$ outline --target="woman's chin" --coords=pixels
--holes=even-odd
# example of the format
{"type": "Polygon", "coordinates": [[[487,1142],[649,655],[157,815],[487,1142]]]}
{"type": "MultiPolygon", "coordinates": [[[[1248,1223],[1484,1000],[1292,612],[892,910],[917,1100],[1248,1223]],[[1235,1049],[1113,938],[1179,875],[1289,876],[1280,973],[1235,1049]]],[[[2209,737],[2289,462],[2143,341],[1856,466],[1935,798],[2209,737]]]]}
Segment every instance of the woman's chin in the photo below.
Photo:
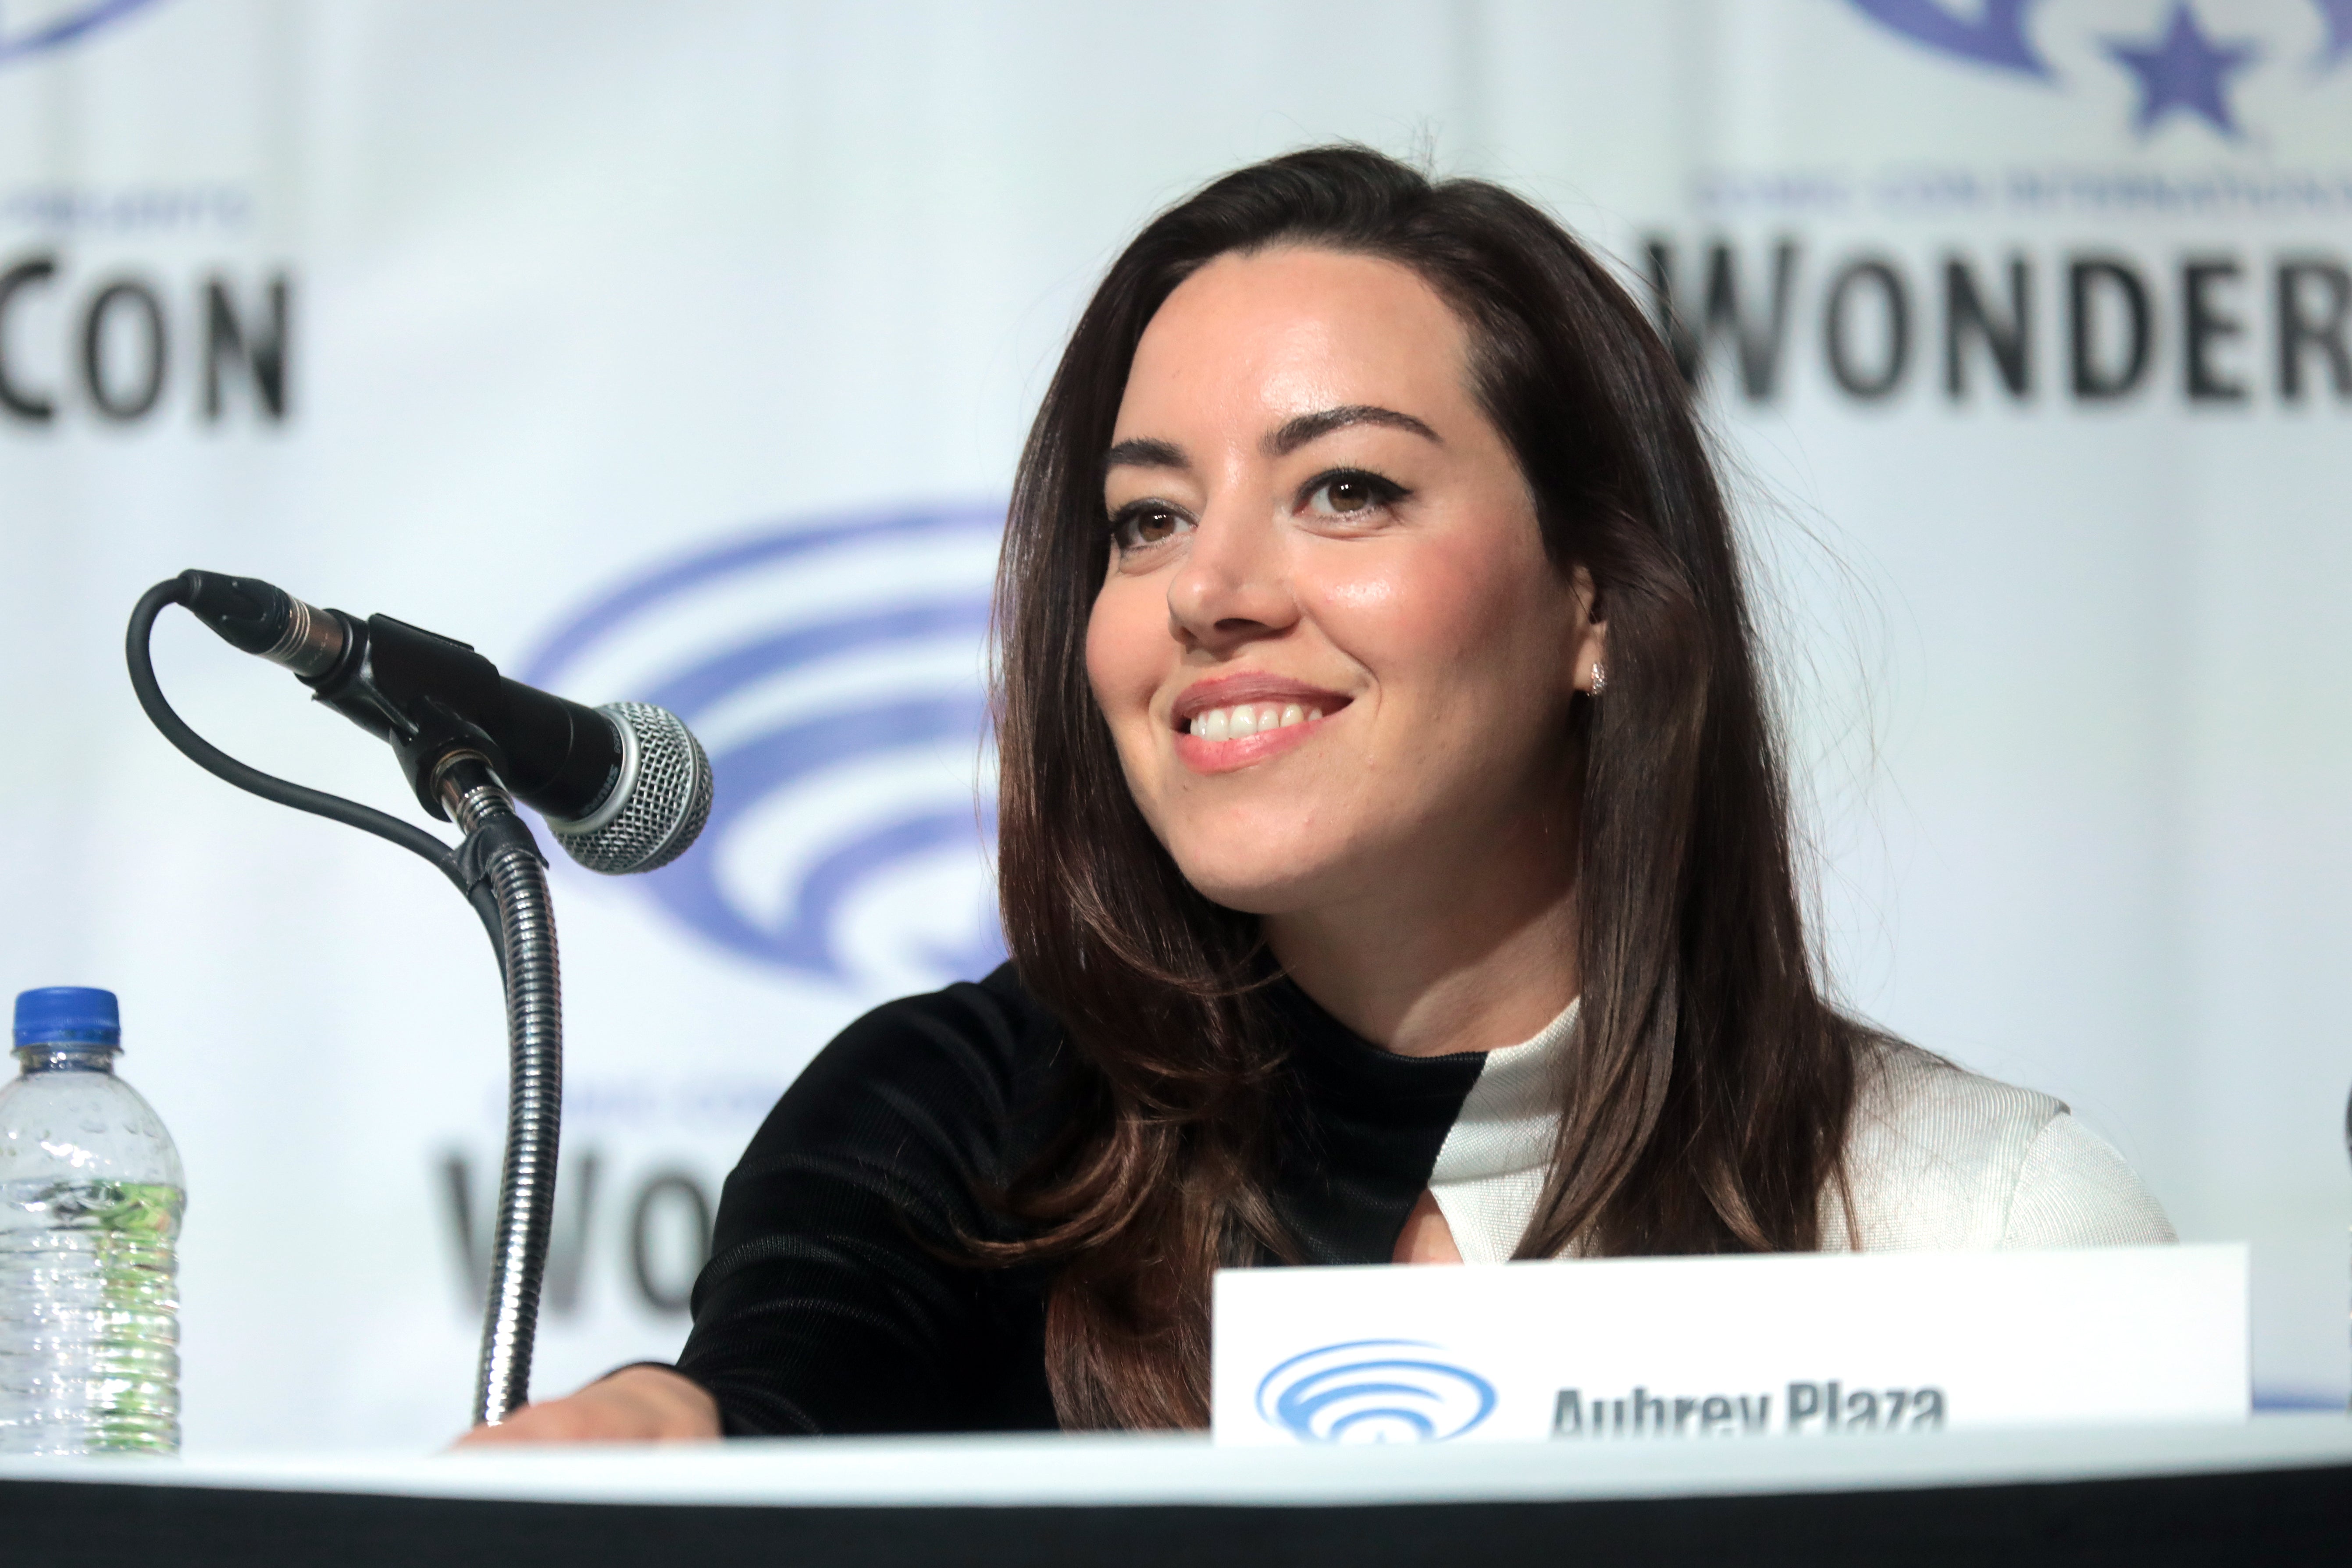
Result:
{"type": "Polygon", "coordinates": [[[1328,866],[1270,867],[1263,860],[1249,865],[1222,864],[1197,867],[1179,858],[1179,865],[1188,882],[1200,893],[1221,907],[1256,916],[1273,916],[1297,913],[1331,900],[1335,868],[1328,866]]]}

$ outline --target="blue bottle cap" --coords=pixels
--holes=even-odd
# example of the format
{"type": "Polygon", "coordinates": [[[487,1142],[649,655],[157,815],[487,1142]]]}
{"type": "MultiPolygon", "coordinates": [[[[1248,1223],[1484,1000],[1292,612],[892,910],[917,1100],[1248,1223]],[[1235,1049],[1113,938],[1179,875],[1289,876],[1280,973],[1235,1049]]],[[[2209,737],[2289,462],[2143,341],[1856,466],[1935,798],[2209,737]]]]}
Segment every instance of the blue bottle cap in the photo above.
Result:
{"type": "Polygon", "coordinates": [[[110,990],[86,987],[57,986],[23,991],[15,1000],[14,1039],[17,1047],[44,1043],[85,1042],[119,1047],[121,1036],[118,999],[110,990]]]}

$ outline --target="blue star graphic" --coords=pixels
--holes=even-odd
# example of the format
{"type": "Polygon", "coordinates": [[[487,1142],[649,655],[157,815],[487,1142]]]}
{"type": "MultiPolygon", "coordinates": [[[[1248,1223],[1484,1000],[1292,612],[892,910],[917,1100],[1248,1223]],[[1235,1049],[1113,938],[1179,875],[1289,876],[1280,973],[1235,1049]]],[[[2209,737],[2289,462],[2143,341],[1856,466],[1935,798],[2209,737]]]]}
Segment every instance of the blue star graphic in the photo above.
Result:
{"type": "Polygon", "coordinates": [[[2315,64],[2323,71],[2331,69],[2352,58],[2352,0],[2313,0],[2326,27],[2326,36],[2315,64]]]}
{"type": "Polygon", "coordinates": [[[2260,51],[2250,42],[2216,43],[2203,32],[2185,0],[2177,0],[2166,36],[2152,45],[2139,45],[2111,38],[2105,41],[2108,53],[2137,77],[2142,96],[2135,124],[2145,134],[2164,115],[2179,108],[2200,115],[2222,133],[2233,136],[2239,132],[2224,93],[2224,78],[2250,64],[2260,51]]]}

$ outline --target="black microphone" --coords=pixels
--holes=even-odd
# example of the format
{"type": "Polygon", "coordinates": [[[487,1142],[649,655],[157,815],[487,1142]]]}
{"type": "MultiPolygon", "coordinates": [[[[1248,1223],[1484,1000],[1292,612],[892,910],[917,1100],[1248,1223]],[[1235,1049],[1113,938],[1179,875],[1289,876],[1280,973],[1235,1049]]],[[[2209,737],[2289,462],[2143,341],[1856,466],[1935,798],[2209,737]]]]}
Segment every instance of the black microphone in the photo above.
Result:
{"type": "Polygon", "coordinates": [[[675,714],[647,704],[617,701],[593,710],[507,678],[470,646],[380,614],[362,621],[342,611],[314,607],[262,581],[193,570],[181,574],[185,606],[231,645],[289,668],[326,704],[395,748],[419,800],[434,816],[446,818],[436,788],[441,766],[461,751],[480,753],[512,795],[540,810],[566,852],[589,869],[615,874],[653,869],[674,859],[691,845],[706,823],[713,796],[710,766],[698,742],[675,714]]]}

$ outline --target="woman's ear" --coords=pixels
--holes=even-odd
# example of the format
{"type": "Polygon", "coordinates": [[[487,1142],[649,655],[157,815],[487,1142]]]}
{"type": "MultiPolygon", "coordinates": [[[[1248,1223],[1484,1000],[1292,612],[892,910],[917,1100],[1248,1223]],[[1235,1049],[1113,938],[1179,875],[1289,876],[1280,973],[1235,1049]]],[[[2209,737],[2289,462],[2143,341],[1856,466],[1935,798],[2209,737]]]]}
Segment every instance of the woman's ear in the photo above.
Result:
{"type": "Polygon", "coordinates": [[[1588,568],[1580,564],[1573,569],[1571,584],[1576,607],[1570,662],[1575,689],[1597,696],[1605,679],[1607,626],[1601,593],[1588,568]]]}

